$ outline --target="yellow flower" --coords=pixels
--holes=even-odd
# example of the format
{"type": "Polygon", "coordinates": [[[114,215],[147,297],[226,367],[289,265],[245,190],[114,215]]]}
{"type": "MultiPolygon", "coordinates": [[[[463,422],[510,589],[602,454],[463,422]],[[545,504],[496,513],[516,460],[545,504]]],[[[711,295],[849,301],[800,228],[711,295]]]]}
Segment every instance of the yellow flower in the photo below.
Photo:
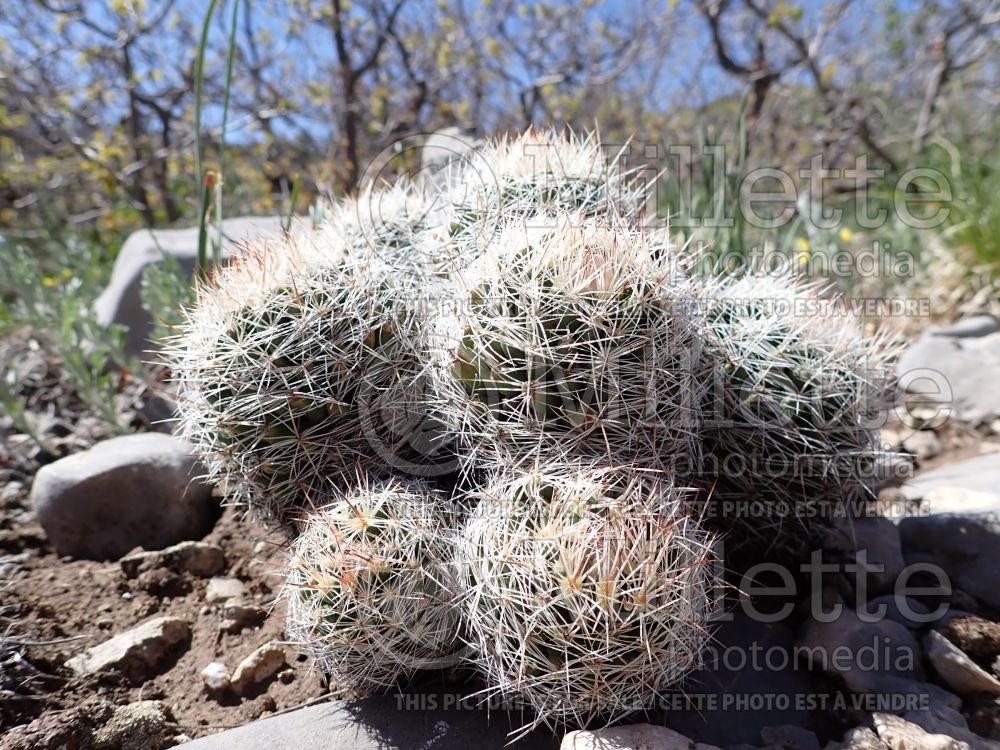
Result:
{"type": "Polygon", "coordinates": [[[799,237],[795,239],[794,245],[796,252],[795,256],[796,260],[799,264],[803,264],[807,263],[810,257],[810,244],[807,238],[799,237]]]}
{"type": "Polygon", "coordinates": [[[58,279],[54,277],[50,276],[44,276],[41,280],[42,286],[45,288],[52,288],[58,285],[59,283],[58,279]]]}
{"type": "Polygon", "coordinates": [[[854,236],[852,231],[848,228],[844,227],[839,232],[839,238],[842,243],[846,245],[850,243],[854,236]]]}

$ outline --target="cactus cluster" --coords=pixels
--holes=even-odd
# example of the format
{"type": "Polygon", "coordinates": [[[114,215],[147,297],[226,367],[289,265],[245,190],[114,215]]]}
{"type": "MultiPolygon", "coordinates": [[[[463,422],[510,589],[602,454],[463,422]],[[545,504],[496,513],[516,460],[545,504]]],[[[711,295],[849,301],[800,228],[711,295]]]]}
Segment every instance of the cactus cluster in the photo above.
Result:
{"type": "Polygon", "coordinates": [[[757,540],[790,547],[805,537],[792,521],[801,507],[818,499],[836,506],[866,494],[878,449],[871,419],[881,404],[876,373],[883,364],[880,343],[866,340],[842,320],[791,315],[773,302],[813,300],[818,292],[795,278],[705,279],[689,273],[686,254],[639,228],[644,192],[617,162],[605,158],[595,139],[533,133],[497,142],[453,164],[437,187],[398,183],[328,206],[312,236],[259,248],[208,281],[167,354],[173,362],[183,434],[192,441],[214,477],[238,501],[292,533],[282,597],[288,610],[288,631],[342,687],[385,688],[423,668],[460,663],[476,669],[490,693],[523,700],[535,713],[526,728],[615,720],[676,686],[697,661],[709,634],[717,532],[730,544],[757,540]],[[793,510],[786,519],[729,518],[711,503],[723,498],[752,499],[793,510]]]}

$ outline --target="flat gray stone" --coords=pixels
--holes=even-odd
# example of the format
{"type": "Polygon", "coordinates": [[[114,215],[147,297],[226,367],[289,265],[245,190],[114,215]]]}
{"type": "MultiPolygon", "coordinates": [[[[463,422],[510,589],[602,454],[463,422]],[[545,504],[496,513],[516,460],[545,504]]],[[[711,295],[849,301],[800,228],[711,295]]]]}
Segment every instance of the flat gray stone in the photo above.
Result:
{"type": "MultiPolygon", "coordinates": [[[[125,347],[128,354],[138,357],[152,346],[149,340],[151,321],[141,302],[141,283],[143,271],[148,265],[161,262],[166,256],[175,259],[187,274],[193,274],[197,264],[199,229],[194,227],[180,229],[142,230],[132,233],[125,241],[116,259],[108,284],[94,303],[94,309],[98,322],[104,325],[118,324],[126,328],[125,347]]],[[[285,218],[272,216],[249,216],[226,219],[222,222],[221,256],[227,260],[240,253],[245,243],[282,237],[285,218]]],[[[296,217],[292,225],[293,234],[306,233],[310,227],[308,220],[296,217]]],[[[209,230],[209,254],[218,232],[214,226],[209,230]]]]}
{"type": "Polygon", "coordinates": [[[685,679],[682,692],[669,695],[662,711],[650,711],[651,720],[667,726],[694,741],[725,747],[742,743],[758,745],[763,728],[783,725],[808,726],[812,716],[804,707],[803,697],[816,693],[805,669],[797,668],[794,662],[794,634],[786,624],[760,622],[737,608],[731,621],[723,622],[713,633],[713,641],[704,656],[705,665],[685,679]],[[764,694],[772,701],[759,710],[748,710],[727,700],[732,696],[743,698],[764,694]],[[758,654],[756,663],[750,664],[753,652],[758,654]],[[686,700],[684,695],[696,697],[691,703],[686,700]],[[788,709],[777,708],[786,701],[788,709]],[[736,663],[728,660],[737,654],[736,663]]]}
{"type": "Polygon", "coordinates": [[[901,678],[905,680],[922,680],[922,656],[920,644],[905,626],[887,619],[874,622],[866,622],[860,619],[854,611],[845,607],[833,622],[821,622],[811,618],[805,626],[799,641],[814,668],[823,670],[841,679],[850,691],[860,693],[885,693],[886,678],[901,678]]]}
{"type": "MultiPolygon", "coordinates": [[[[419,748],[438,750],[503,750],[509,741],[508,733],[517,729],[529,720],[527,716],[477,708],[474,701],[464,708],[444,707],[447,695],[416,695],[408,696],[377,696],[355,701],[322,704],[256,722],[181,745],[186,750],[240,750],[252,748],[276,750],[412,750],[419,748]]],[[[558,750],[561,741],[549,731],[542,729],[531,733],[513,745],[519,750],[558,750]]]]}
{"type": "Polygon", "coordinates": [[[982,516],[994,521],[1000,521],[1000,452],[992,452],[919,474],[905,484],[902,489],[906,497],[911,499],[922,498],[921,511],[933,515],[956,514],[968,516],[982,516]]]}
{"type": "Polygon", "coordinates": [[[982,693],[1000,697],[1000,680],[979,667],[969,656],[938,632],[932,630],[925,635],[924,644],[928,659],[941,679],[953,690],[962,695],[969,695],[982,693]]]}
{"type": "Polygon", "coordinates": [[[68,660],[65,665],[78,675],[87,676],[106,671],[118,671],[135,681],[141,681],[154,672],[160,663],[176,648],[190,637],[190,627],[187,621],[174,617],[159,617],[146,622],[85,651],[81,654],[68,660]]]}
{"type": "Polygon", "coordinates": [[[595,730],[580,730],[571,732],[564,737],[559,750],[645,750],[654,748],[658,750],[720,750],[716,746],[694,743],[688,738],[665,727],[652,725],[643,723],[595,730]]]}
{"type": "Polygon", "coordinates": [[[896,372],[901,384],[908,392],[923,394],[926,400],[950,406],[953,415],[961,420],[978,423],[1000,414],[1000,389],[995,385],[1000,373],[1000,333],[993,318],[975,318],[960,323],[955,326],[928,330],[902,354],[897,363],[896,372]]]}
{"type": "Polygon", "coordinates": [[[38,520],[58,554],[91,559],[116,559],[137,547],[153,551],[181,541],[201,537],[211,529],[219,507],[212,499],[210,486],[197,480],[204,470],[190,454],[190,446],[182,440],[158,432],[123,436],[100,442],[88,450],[64,458],[42,467],[36,474],[30,498],[38,520]]]}
{"type": "Polygon", "coordinates": [[[223,550],[215,544],[199,541],[185,541],[161,550],[151,551],[142,550],[128,554],[119,561],[123,571],[127,577],[134,578],[141,573],[163,567],[178,573],[188,573],[200,577],[207,577],[219,572],[225,567],[225,558],[223,550]]]}

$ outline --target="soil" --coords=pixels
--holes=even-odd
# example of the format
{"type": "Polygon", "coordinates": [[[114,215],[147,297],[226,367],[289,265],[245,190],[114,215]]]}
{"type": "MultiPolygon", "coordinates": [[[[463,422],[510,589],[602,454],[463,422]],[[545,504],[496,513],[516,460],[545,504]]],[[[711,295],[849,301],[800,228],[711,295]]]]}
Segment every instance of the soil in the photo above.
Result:
{"type": "Polygon", "coordinates": [[[261,626],[230,634],[220,631],[224,605],[205,603],[207,580],[186,573],[171,577],[168,586],[156,586],[157,576],[128,579],[117,562],[96,562],[57,557],[48,545],[40,527],[31,522],[4,528],[0,537],[0,557],[19,560],[12,585],[4,594],[5,619],[14,624],[7,647],[20,655],[22,677],[15,696],[0,702],[0,720],[5,730],[51,712],[83,709],[83,716],[66,715],[66,723],[87,721],[87,706],[97,720],[105,703],[121,705],[142,700],[161,700],[172,714],[174,734],[195,738],[303,704],[329,693],[320,674],[292,647],[288,648],[288,667],[261,689],[241,699],[230,693],[217,699],[204,688],[200,671],[211,662],[222,662],[232,670],[260,645],[284,638],[282,608],[271,606],[281,582],[274,571],[280,558],[280,538],[241,517],[230,507],[204,540],[224,549],[227,569],[218,576],[237,578],[246,584],[245,602],[259,604],[271,611],[261,626]],[[63,665],[67,659],[149,619],[161,616],[181,617],[191,625],[191,641],[172,653],[149,678],[137,685],[111,673],[81,678],[63,665]]]}

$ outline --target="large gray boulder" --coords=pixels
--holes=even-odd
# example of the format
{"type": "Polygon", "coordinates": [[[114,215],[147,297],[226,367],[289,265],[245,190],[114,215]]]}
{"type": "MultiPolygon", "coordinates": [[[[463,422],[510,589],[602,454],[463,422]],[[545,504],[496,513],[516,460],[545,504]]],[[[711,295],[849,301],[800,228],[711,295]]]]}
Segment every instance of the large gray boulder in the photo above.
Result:
{"type": "Polygon", "coordinates": [[[921,501],[921,514],[942,515],[952,514],[978,518],[1000,528],[1000,452],[993,452],[947,465],[919,474],[904,485],[901,490],[908,499],[921,501]]]}
{"type": "MultiPolygon", "coordinates": [[[[471,701],[463,708],[446,708],[443,704],[455,695],[419,695],[377,696],[350,702],[334,702],[297,710],[183,744],[184,750],[232,750],[236,748],[266,748],[270,750],[383,750],[423,748],[438,750],[500,750],[508,746],[508,733],[529,720],[528,714],[491,712],[471,701]]],[[[541,728],[518,741],[515,747],[519,750],[556,750],[561,742],[547,730],[541,728]]]]}
{"type": "Polygon", "coordinates": [[[1000,415],[1000,389],[995,386],[1000,373],[1000,327],[992,317],[980,316],[961,321],[952,326],[928,329],[898,360],[896,371],[902,385],[908,392],[920,394],[927,401],[949,406],[952,415],[961,420],[976,423],[1000,415]]]}
{"type": "Polygon", "coordinates": [[[182,440],[160,433],[144,433],[114,438],[97,444],[90,449],[61,459],[39,469],[29,496],[37,518],[57,553],[79,558],[116,559],[138,546],[151,550],[161,549],[183,540],[199,538],[211,529],[217,514],[217,503],[213,502],[210,487],[197,479],[203,470],[190,453],[190,446],[182,440]]]}
{"type": "MultiPolygon", "coordinates": [[[[116,259],[108,285],[94,303],[95,315],[102,325],[120,324],[127,329],[125,344],[127,354],[138,356],[150,348],[149,338],[151,321],[141,302],[141,281],[143,272],[147,265],[160,262],[166,257],[174,258],[187,273],[193,274],[197,264],[199,231],[197,227],[155,230],[144,229],[133,233],[127,238],[116,259]]],[[[227,219],[222,222],[221,255],[226,261],[237,255],[247,243],[281,239],[286,218],[271,216],[249,216],[227,219]]],[[[296,217],[292,224],[292,233],[296,235],[308,231],[309,220],[296,217]]],[[[220,235],[214,225],[209,232],[209,253],[215,239],[220,235]]]]}

